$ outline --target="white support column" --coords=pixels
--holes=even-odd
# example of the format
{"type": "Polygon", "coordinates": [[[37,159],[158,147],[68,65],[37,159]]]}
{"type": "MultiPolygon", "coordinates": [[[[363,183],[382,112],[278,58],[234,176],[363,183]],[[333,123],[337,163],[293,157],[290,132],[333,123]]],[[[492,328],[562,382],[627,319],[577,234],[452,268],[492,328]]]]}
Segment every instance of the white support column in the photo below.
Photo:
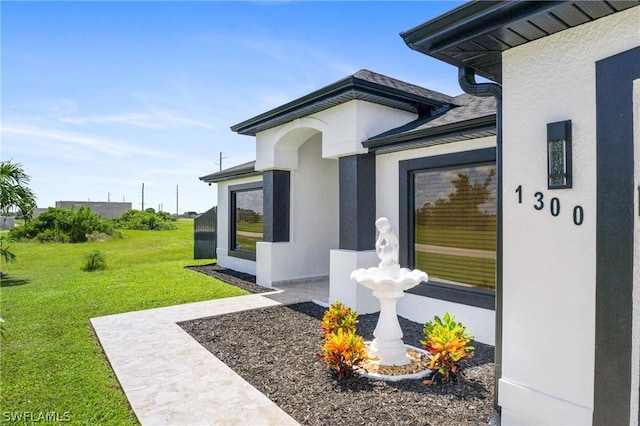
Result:
{"type": "Polygon", "coordinates": [[[371,291],[350,279],[351,272],[358,269],[375,266],[379,263],[379,259],[376,254],[375,250],[360,251],[339,249],[335,249],[330,251],[330,288],[329,303],[333,303],[336,299],[361,314],[373,313],[380,311],[380,303],[373,295],[371,291]]]}

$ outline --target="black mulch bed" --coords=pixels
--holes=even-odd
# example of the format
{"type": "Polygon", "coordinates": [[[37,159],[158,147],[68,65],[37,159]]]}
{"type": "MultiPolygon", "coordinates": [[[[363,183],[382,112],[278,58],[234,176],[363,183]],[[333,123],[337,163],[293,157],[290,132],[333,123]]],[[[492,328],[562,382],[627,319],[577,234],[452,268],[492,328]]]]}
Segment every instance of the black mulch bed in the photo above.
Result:
{"type": "MultiPolygon", "coordinates": [[[[308,425],[486,425],[492,413],[494,380],[493,347],[475,342],[476,356],[465,364],[464,377],[455,384],[424,385],[421,380],[406,380],[394,383],[359,377],[338,381],[320,359],[315,356],[321,347],[320,322],[324,309],[311,302],[234,313],[215,317],[184,322],[179,325],[206,348],[300,423],[308,425]]],[[[400,318],[405,343],[420,347],[418,342],[422,337],[422,325],[400,318]]],[[[371,341],[378,314],[360,315],[358,333],[371,341]]]]}
{"type": "Polygon", "coordinates": [[[255,276],[221,267],[214,263],[212,264],[197,266],[187,266],[186,268],[217,278],[222,281],[236,286],[252,293],[260,293],[271,292],[274,290],[256,284],[255,276]]]}

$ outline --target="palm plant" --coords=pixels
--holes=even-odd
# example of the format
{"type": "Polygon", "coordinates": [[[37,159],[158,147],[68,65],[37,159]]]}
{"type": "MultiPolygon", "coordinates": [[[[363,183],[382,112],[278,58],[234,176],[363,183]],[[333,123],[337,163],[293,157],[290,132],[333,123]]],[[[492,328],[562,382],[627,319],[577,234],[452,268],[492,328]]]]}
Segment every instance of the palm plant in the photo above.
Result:
{"type": "MultiPolygon", "coordinates": [[[[22,164],[9,161],[2,161],[0,164],[0,212],[5,214],[12,210],[17,209],[26,221],[30,220],[33,214],[33,211],[36,206],[36,197],[34,193],[28,186],[31,177],[25,173],[22,164]]],[[[0,243],[0,256],[6,263],[15,260],[15,255],[9,251],[7,246],[8,240],[6,237],[2,236],[0,243]]]]}

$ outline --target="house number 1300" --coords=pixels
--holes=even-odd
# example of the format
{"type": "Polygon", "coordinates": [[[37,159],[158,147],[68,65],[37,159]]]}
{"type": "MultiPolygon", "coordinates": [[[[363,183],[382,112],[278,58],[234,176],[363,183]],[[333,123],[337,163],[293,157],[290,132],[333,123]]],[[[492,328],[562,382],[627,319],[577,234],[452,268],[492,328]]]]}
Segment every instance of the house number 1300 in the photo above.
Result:
{"type": "MultiPolygon", "coordinates": [[[[548,205],[550,212],[553,217],[559,216],[561,211],[560,201],[558,197],[553,197],[548,203],[548,205]]],[[[573,208],[573,221],[575,225],[579,226],[583,224],[584,217],[583,206],[578,205],[573,208]]],[[[547,204],[543,193],[539,191],[534,194],[535,203],[533,205],[534,210],[542,211],[547,204]]],[[[518,203],[523,204],[523,194],[522,185],[519,185],[515,191],[518,197],[518,203]]]]}

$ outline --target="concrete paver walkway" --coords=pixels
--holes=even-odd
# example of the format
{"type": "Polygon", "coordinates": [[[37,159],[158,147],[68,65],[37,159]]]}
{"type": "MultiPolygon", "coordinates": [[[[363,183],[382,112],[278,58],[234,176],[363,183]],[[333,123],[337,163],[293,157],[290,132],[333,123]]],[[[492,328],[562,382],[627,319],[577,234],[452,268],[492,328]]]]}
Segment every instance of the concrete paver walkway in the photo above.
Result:
{"type": "Polygon", "coordinates": [[[90,319],[92,325],[118,379],[139,421],[144,425],[297,425],[297,422],[193,339],[175,323],[239,311],[314,300],[327,301],[329,296],[328,282],[315,282],[282,285],[279,290],[273,292],[221,299],[120,314],[90,319]]]}

